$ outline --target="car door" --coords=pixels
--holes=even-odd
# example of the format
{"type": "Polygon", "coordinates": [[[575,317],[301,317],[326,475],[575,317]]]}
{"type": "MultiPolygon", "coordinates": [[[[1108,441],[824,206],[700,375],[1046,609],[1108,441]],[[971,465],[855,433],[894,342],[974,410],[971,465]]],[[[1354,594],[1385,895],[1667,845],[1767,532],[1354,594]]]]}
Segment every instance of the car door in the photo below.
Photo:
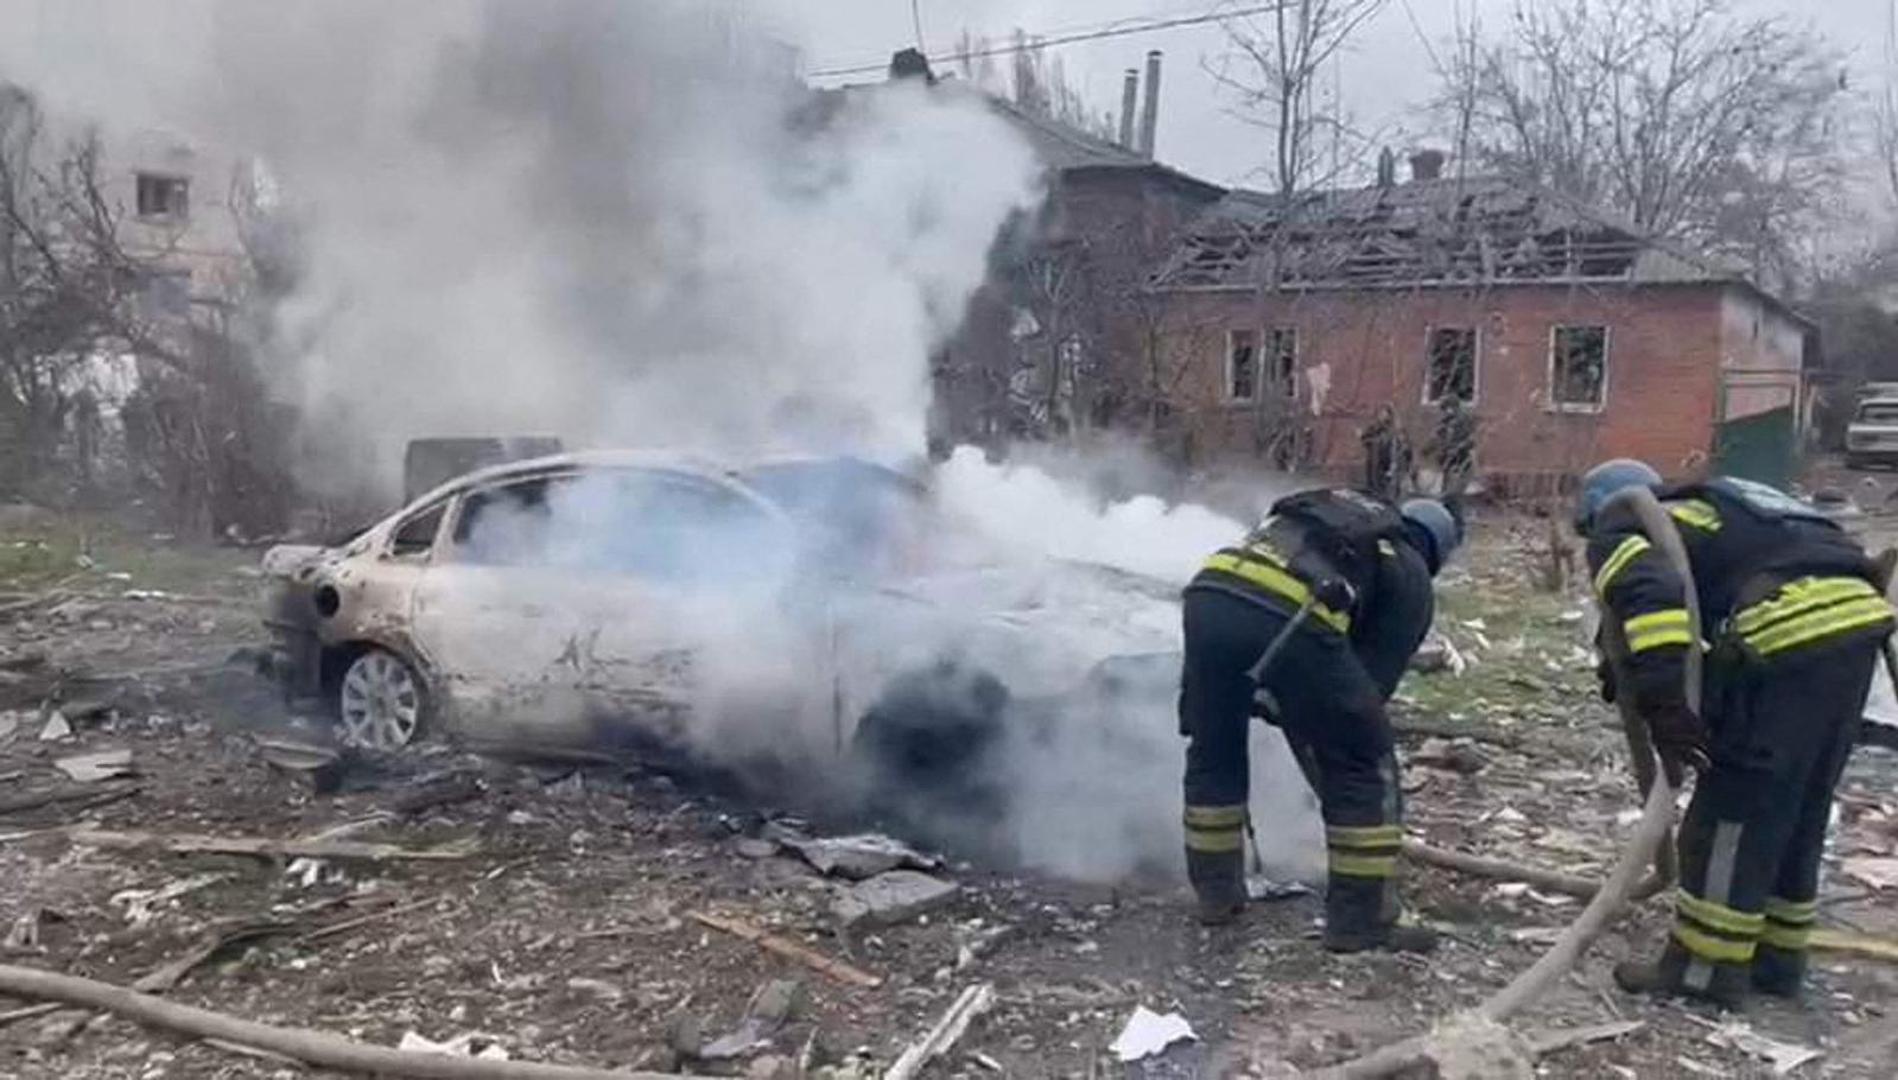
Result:
{"type": "Polygon", "coordinates": [[[675,751],[693,741],[689,725],[721,683],[744,678],[730,663],[731,645],[746,620],[741,589],[765,513],[716,481],[661,469],[603,468],[501,480],[464,495],[448,533],[444,556],[432,563],[418,592],[415,623],[456,690],[459,728],[467,742],[526,753],[614,757],[675,751]],[[716,679],[704,678],[707,653],[715,653],[716,679]]]}

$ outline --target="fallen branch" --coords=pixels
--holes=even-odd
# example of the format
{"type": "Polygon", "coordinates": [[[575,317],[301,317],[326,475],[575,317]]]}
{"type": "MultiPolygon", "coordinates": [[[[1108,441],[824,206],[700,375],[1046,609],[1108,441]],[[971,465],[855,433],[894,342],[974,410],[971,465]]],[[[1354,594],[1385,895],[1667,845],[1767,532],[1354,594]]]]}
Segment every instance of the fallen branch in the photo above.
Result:
{"type": "Polygon", "coordinates": [[[1420,716],[1393,717],[1392,726],[1396,733],[1450,739],[1463,738],[1511,749],[1520,748],[1523,742],[1522,737],[1515,733],[1494,728],[1437,720],[1420,716]]]}
{"type": "Polygon", "coordinates": [[[24,1007],[0,1013],[0,1026],[4,1026],[18,1021],[44,1015],[67,1008],[63,1003],[53,1002],[24,1007]]]}
{"type": "Polygon", "coordinates": [[[27,793],[0,800],[0,814],[13,813],[69,802],[89,803],[95,806],[136,794],[140,786],[136,784],[124,784],[101,789],[99,785],[68,786],[27,793]]]}
{"type": "Polygon", "coordinates": [[[494,1061],[406,1051],[361,1043],[325,1032],[268,1025],[174,1002],[99,981],[10,965],[0,965],[0,994],[27,999],[40,999],[106,1011],[133,1021],[205,1040],[216,1040],[290,1058],[318,1067],[362,1074],[411,1077],[436,1080],[677,1080],[678,1074],[620,1071],[508,1061],[494,1061]]]}
{"type": "Polygon", "coordinates": [[[973,1021],[992,1007],[996,998],[992,984],[982,983],[967,988],[922,1039],[910,1045],[883,1076],[882,1080],[913,1080],[929,1062],[947,1053],[963,1035],[973,1021]]]}
{"type": "Polygon", "coordinates": [[[367,924],[435,905],[441,901],[441,895],[414,902],[389,907],[308,931],[294,939],[299,943],[317,941],[338,935],[367,924]]]}
{"type": "Polygon", "coordinates": [[[1811,949],[1845,954],[1874,959],[1898,962],[1898,941],[1890,939],[1829,929],[1816,929],[1811,932],[1809,943],[1811,949]]]}
{"type": "Polygon", "coordinates": [[[1402,855],[1411,860],[1470,875],[1506,881],[1522,882],[1547,891],[1586,900],[1591,898],[1599,891],[1600,881],[1591,878],[1440,848],[1418,841],[1407,839],[1402,844],[1402,855]]]}
{"type": "Polygon", "coordinates": [[[1570,1047],[1620,1038],[1646,1027],[1646,1021],[1617,1021],[1603,1024],[1545,1033],[1531,1040],[1529,1045],[1532,1053],[1539,1058],[1570,1047]]]}
{"type": "Polygon", "coordinates": [[[220,837],[190,834],[171,835],[143,832],[114,832],[90,829],[74,829],[67,834],[73,841],[91,846],[121,849],[165,851],[182,854],[200,853],[312,858],[387,860],[453,860],[467,857],[472,852],[462,848],[411,849],[397,845],[333,840],[255,837],[220,837]]]}
{"type": "Polygon", "coordinates": [[[737,919],[694,910],[687,916],[702,925],[730,934],[757,945],[765,950],[798,962],[840,982],[868,989],[874,989],[882,985],[884,979],[847,963],[824,956],[797,942],[775,935],[737,919]]]}

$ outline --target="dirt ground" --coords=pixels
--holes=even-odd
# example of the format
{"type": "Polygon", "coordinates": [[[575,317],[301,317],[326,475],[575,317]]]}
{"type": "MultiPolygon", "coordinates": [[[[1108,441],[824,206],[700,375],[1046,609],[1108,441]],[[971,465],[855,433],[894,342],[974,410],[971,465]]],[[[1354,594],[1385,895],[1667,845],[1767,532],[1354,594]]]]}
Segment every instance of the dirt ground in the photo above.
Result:
{"type": "MultiPolygon", "coordinates": [[[[962,887],[950,905],[884,929],[844,931],[829,912],[838,884],[760,837],[782,826],[769,807],[735,804],[654,772],[541,773],[437,748],[357,771],[342,794],[324,795],[263,761],[250,735],[279,720],[272,696],[226,657],[258,641],[256,551],[197,551],[92,523],[18,512],[0,523],[0,708],[0,803],[69,785],[53,762],[80,752],[129,749],[137,778],[94,782],[100,800],[0,812],[0,921],[6,962],[130,984],[221,935],[256,932],[191,969],[169,993],[181,1002],[393,1046],[411,1033],[439,1042],[472,1032],[521,1060],[758,1076],[877,1076],[971,984],[993,983],[997,999],[930,1076],[1270,1076],[1339,1060],[1414,1031],[1485,997],[1531,963],[1580,905],[1526,888],[1423,868],[1409,872],[1409,902],[1448,938],[1436,957],[1329,957],[1318,948],[1313,897],[1255,904],[1240,926],[1208,932],[1193,925],[1178,887],[1085,888],[953,864],[942,873],[962,887]],[[454,855],[437,859],[289,859],[126,850],[74,841],[70,827],[295,839],[324,833],[454,855]],[[854,987],[693,920],[697,911],[734,916],[882,978],[875,988],[854,987]],[[1136,1005],[1185,1016],[1201,1040],[1144,1063],[1122,1066],[1107,1049],[1136,1005]],[[786,1018],[728,1061],[701,1061],[709,1045],[738,1028],[761,987],[792,980],[786,1018]],[[55,707],[74,729],[64,740],[41,738],[55,707]]],[[[1462,770],[1416,763],[1406,773],[1412,832],[1434,844],[1598,875],[1633,817],[1625,750],[1581,652],[1581,593],[1538,590],[1547,530],[1533,519],[1485,520],[1463,569],[1446,576],[1440,626],[1468,667],[1409,678],[1399,697],[1399,716],[1470,737],[1447,756],[1442,736],[1405,735],[1412,757],[1461,757],[1462,770]]],[[[1868,1078],[1898,1075],[1898,964],[1825,952],[1806,1003],[1756,1005],[1740,1018],[1629,998],[1611,988],[1608,966],[1661,940],[1667,905],[1652,900],[1613,929],[1521,1025],[1532,1032],[1637,1020],[1632,1034],[1544,1056],[1543,1077],[1773,1076],[1764,1059],[1716,1044],[1724,1024],[1823,1052],[1793,1075],[1868,1078]]],[[[24,1077],[287,1077],[314,1071],[70,1010],[19,1017],[33,1003],[0,1001],[0,1074],[24,1077]]],[[[1871,748],[1858,755],[1845,786],[1824,896],[1826,925],[1898,936],[1892,896],[1845,872],[1853,860],[1898,855],[1898,760],[1871,748]]]]}

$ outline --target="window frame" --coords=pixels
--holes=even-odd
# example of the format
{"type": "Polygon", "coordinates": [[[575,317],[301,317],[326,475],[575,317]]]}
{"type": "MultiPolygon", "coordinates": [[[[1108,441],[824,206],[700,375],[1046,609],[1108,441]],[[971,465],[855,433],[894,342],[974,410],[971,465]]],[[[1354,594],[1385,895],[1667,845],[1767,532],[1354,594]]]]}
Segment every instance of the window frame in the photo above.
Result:
{"type": "Polygon", "coordinates": [[[443,531],[451,517],[459,515],[460,493],[439,498],[401,516],[387,531],[379,547],[378,556],[381,560],[409,562],[430,562],[442,543],[443,531]],[[397,550],[398,537],[408,525],[431,514],[439,514],[434,531],[425,549],[417,552],[402,552],[397,550]]]}
{"type": "Polygon", "coordinates": [[[141,169],[134,171],[134,208],[137,219],[144,222],[181,223],[188,222],[190,218],[190,176],[181,174],[141,169]],[[181,194],[181,207],[149,211],[145,209],[142,196],[148,181],[168,192],[175,187],[181,194]]]}
{"type": "Polygon", "coordinates": [[[1224,338],[1222,399],[1228,404],[1241,405],[1255,404],[1260,400],[1261,376],[1259,361],[1262,347],[1262,334],[1258,329],[1248,327],[1228,328],[1224,338]],[[1251,393],[1243,397],[1235,393],[1236,356],[1235,344],[1240,335],[1249,335],[1251,339],[1251,393]]]}
{"type": "Polygon", "coordinates": [[[1421,393],[1422,405],[1440,407],[1449,400],[1445,395],[1432,396],[1434,352],[1435,337],[1439,332],[1456,331],[1469,333],[1471,343],[1471,386],[1470,395],[1463,403],[1468,407],[1474,407],[1480,402],[1482,391],[1482,363],[1483,329],[1478,325],[1428,324],[1425,331],[1424,366],[1421,393]]]}
{"type": "Polygon", "coordinates": [[[1604,413],[1610,396],[1612,351],[1612,327],[1606,323],[1557,323],[1550,326],[1546,366],[1547,412],[1589,415],[1604,413]],[[1598,399],[1593,403],[1559,401],[1556,397],[1558,344],[1562,330],[1600,329],[1602,342],[1601,375],[1599,382],[1598,399]]]}
{"type": "MultiPolygon", "coordinates": [[[[1263,386],[1279,388],[1281,397],[1288,400],[1297,399],[1298,392],[1300,336],[1296,325],[1276,325],[1264,329],[1260,336],[1259,355],[1261,359],[1270,352],[1269,376],[1264,379],[1263,386]],[[1276,348],[1266,349],[1268,341],[1275,346],[1282,340],[1289,340],[1291,345],[1289,355],[1283,350],[1276,348]],[[1282,375],[1279,369],[1281,358],[1289,360],[1282,375]]],[[[1265,367],[1261,365],[1260,371],[1265,374],[1265,367]]]]}

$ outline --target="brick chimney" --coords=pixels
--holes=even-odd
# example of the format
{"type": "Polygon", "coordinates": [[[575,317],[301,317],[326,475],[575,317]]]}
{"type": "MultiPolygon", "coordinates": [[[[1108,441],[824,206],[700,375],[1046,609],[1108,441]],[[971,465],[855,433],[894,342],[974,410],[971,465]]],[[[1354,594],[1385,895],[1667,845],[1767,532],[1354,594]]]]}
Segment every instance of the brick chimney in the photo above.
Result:
{"type": "Polygon", "coordinates": [[[1440,179],[1446,158],[1444,152],[1434,149],[1419,149],[1408,156],[1412,182],[1436,180],[1440,179]]]}
{"type": "Polygon", "coordinates": [[[1162,54],[1158,49],[1147,52],[1143,107],[1139,127],[1137,151],[1145,158],[1152,159],[1154,155],[1158,112],[1162,54]]]}

